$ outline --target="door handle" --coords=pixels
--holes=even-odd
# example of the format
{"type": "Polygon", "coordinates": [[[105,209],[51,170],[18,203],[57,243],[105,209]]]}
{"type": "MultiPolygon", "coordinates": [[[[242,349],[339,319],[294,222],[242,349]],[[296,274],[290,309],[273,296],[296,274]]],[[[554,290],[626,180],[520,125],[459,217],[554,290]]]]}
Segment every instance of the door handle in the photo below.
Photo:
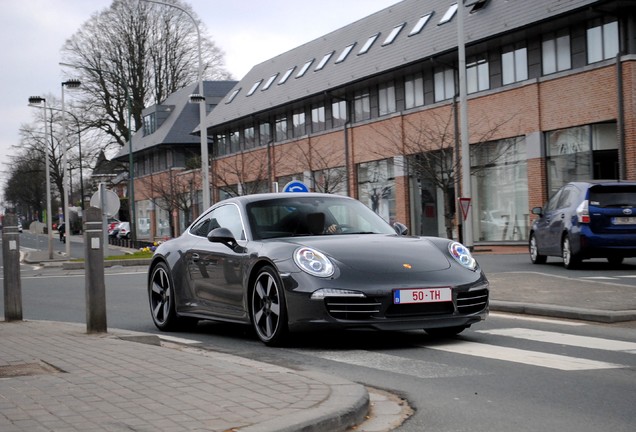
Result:
{"type": "Polygon", "coordinates": [[[199,254],[195,253],[194,254],[193,252],[192,257],[193,262],[198,262],[200,258],[199,254]]]}

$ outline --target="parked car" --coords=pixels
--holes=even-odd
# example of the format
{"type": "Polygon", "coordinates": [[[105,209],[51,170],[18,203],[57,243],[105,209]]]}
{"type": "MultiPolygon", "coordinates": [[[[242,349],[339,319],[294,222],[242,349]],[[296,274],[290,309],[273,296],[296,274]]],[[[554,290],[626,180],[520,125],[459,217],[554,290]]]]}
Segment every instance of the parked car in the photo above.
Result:
{"type": "Polygon", "coordinates": [[[130,224],[129,222],[121,222],[117,227],[117,232],[116,237],[119,238],[124,238],[128,239],[131,237],[130,224]]]}
{"type": "Polygon", "coordinates": [[[122,222],[115,218],[108,218],[107,222],[108,226],[107,225],[108,235],[111,237],[116,237],[118,232],[117,227],[122,222]]]}
{"type": "Polygon", "coordinates": [[[571,182],[559,189],[550,199],[544,208],[534,207],[531,212],[539,216],[532,226],[529,238],[529,250],[531,261],[536,264],[545,263],[548,256],[561,257],[566,268],[576,268],[584,259],[595,258],[606,258],[610,263],[619,264],[626,258],[636,256],[636,182],[604,181],[589,181],[585,182],[571,182]]]}
{"type": "Polygon", "coordinates": [[[260,340],[267,345],[281,344],[289,331],[328,328],[369,328],[381,330],[424,329],[430,334],[452,336],[486,318],[488,313],[489,283],[469,250],[456,241],[435,237],[410,237],[402,234],[406,227],[400,224],[394,228],[362,203],[349,197],[314,193],[281,193],[235,197],[219,202],[205,212],[179,237],[162,244],[157,248],[149,268],[148,292],[151,315],[157,328],[167,331],[203,319],[251,324],[260,340]]]}

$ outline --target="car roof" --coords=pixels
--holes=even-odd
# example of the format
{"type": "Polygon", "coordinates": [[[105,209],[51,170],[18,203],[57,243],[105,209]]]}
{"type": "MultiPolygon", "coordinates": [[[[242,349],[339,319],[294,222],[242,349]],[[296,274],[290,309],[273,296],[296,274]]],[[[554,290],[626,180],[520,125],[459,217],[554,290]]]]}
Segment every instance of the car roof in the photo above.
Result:
{"type": "Polygon", "coordinates": [[[249,203],[273,199],[290,198],[327,198],[349,200],[355,200],[352,198],[347,196],[323,193],[309,192],[280,192],[276,193],[267,193],[247,195],[239,196],[226,199],[215,204],[216,205],[224,203],[236,202],[244,205],[249,203]]]}
{"type": "Polygon", "coordinates": [[[601,179],[599,180],[577,181],[569,182],[568,184],[576,186],[585,188],[598,185],[603,186],[636,186],[636,181],[609,180],[605,180],[601,179]]]}

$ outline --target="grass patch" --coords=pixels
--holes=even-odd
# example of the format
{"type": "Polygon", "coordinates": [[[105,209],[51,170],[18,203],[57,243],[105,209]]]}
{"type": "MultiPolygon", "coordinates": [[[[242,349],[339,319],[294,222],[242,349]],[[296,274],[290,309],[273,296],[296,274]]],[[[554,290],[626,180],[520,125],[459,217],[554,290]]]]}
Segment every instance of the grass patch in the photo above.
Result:
{"type": "Polygon", "coordinates": [[[104,259],[107,260],[117,260],[138,259],[150,258],[154,255],[152,251],[144,252],[141,251],[130,254],[126,254],[109,256],[104,259]]]}

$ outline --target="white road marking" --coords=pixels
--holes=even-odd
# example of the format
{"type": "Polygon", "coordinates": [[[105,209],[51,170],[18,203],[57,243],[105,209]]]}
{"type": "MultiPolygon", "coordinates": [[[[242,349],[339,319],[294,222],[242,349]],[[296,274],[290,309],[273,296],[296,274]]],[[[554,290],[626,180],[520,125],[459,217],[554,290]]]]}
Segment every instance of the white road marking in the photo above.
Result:
{"type": "Polygon", "coordinates": [[[434,345],[422,345],[421,348],[437,350],[454,353],[518,363],[567,371],[576,371],[620,368],[627,367],[622,365],[579,358],[533,351],[465,341],[453,341],[446,343],[442,343],[434,345]]]}
{"type": "Polygon", "coordinates": [[[580,336],[561,333],[521,328],[503,328],[505,329],[484,330],[476,331],[479,333],[504,336],[528,340],[557,344],[571,346],[622,352],[636,353],[636,343],[601,338],[580,336]]]}
{"type": "Polygon", "coordinates": [[[473,369],[454,367],[444,364],[436,362],[430,362],[381,353],[362,350],[334,351],[311,351],[304,350],[296,352],[329,360],[358,366],[407,375],[420,378],[438,378],[477,375],[484,373],[473,369]]]}
{"type": "Polygon", "coordinates": [[[578,279],[593,280],[615,280],[618,278],[614,277],[598,276],[589,276],[585,277],[581,277],[578,279]]]}
{"type": "Polygon", "coordinates": [[[570,326],[584,326],[588,325],[587,323],[574,321],[568,321],[560,319],[542,318],[531,316],[511,314],[507,313],[499,312],[490,312],[490,317],[502,318],[514,320],[537,322],[555,324],[570,326]]]}
{"type": "Polygon", "coordinates": [[[156,335],[162,340],[165,340],[171,342],[188,345],[200,344],[203,342],[199,341],[190,339],[182,338],[171,336],[159,334],[156,335]]]}

